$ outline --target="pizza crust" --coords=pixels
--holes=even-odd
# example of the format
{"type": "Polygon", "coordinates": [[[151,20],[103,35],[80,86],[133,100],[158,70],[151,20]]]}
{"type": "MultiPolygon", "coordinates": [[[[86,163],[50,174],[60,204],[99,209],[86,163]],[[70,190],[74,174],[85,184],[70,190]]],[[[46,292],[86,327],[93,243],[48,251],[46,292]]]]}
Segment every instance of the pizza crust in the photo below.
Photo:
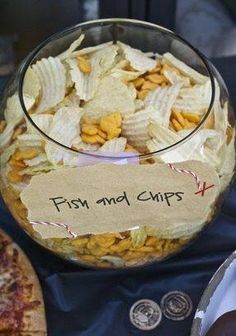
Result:
{"type": "MultiPolygon", "coordinates": [[[[5,233],[1,228],[0,230],[0,249],[3,248],[12,243],[12,239],[6,234],[5,233]]],[[[1,336],[1,333],[0,335],[1,336]]]]}
{"type": "Polygon", "coordinates": [[[44,302],[40,284],[37,276],[32,266],[27,257],[20,247],[16,243],[12,243],[12,248],[17,250],[19,253],[19,262],[21,266],[22,271],[27,277],[27,283],[33,285],[32,292],[31,301],[38,301],[41,303],[37,307],[32,310],[26,311],[24,318],[25,329],[32,331],[39,331],[46,332],[46,322],[45,315],[44,302]]]}

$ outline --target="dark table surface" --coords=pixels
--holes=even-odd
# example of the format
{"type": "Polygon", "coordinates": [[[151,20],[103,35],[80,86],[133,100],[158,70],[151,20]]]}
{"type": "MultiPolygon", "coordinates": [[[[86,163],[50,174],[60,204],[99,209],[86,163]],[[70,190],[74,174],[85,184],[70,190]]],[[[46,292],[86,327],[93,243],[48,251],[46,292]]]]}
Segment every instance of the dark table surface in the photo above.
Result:
{"type": "MultiPolygon", "coordinates": [[[[210,279],[220,265],[236,248],[236,184],[234,184],[224,203],[221,211],[213,224],[209,226],[195,242],[179,255],[161,263],[157,263],[137,269],[125,270],[92,270],[80,267],[64,261],[46,251],[31,240],[18,226],[2,202],[0,202],[0,209],[1,217],[0,226],[21,246],[28,256],[36,270],[42,285],[45,302],[49,336],[124,336],[128,335],[173,336],[185,336],[190,335],[192,320],[200,298],[210,279]],[[160,304],[162,296],[173,290],[183,291],[191,298],[193,305],[193,310],[191,315],[183,321],[172,321],[163,317],[158,327],[151,331],[142,331],[134,327],[129,320],[129,311],[134,302],[140,299],[150,299],[160,304]]],[[[223,77],[229,89],[234,106],[236,107],[236,57],[216,59],[214,63],[223,77]]]]}

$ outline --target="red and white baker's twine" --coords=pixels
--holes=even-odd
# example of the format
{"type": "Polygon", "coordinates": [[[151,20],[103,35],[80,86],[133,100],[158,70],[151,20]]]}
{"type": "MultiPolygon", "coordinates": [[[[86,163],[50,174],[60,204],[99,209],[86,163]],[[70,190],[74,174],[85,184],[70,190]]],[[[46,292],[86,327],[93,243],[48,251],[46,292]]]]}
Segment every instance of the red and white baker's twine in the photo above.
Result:
{"type": "Polygon", "coordinates": [[[31,221],[30,223],[33,225],[39,225],[37,224],[46,225],[55,226],[64,228],[73,238],[76,238],[78,235],[72,231],[68,225],[63,223],[57,223],[42,221],[31,221]]]}
{"type": "MultiPolygon", "coordinates": [[[[203,184],[196,173],[190,170],[178,168],[173,165],[174,164],[169,163],[168,166],[170,168],[175,171],[179,173],[182,173],[193,176],[196,182],[199,191],[202,190],[203,184]]],[[[31,221],[30,223],[33,225],[39,225],[37,224],[46,225],[55,226],[64,228],[72,237],[72,238],[76,238],[78,235],[72,231],[70,227],[66,224],[62,223],[58,223],[42,221],[31,221]]]]}
{"type": "Polygon", "coordinates": [[[169,163],[168,166],[173,170],[179,173],[183,173],[185,174],[192,175],[196,181],[197,187],[198,185],[198,190],[202,190],[203,184],[200,180],[200,179],[196,173],[190,170],[178,168],[173,165],[174,164],[169,163]]]}

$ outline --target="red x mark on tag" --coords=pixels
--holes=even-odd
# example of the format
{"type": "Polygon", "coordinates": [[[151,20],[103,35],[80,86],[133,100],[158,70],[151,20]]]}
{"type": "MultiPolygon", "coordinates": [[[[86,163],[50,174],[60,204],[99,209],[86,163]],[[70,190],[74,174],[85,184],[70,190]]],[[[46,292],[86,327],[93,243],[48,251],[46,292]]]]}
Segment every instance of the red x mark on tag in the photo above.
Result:
{"type": "Polygon", "coordinates": [[[207,186],[206,187],[206,182],[204,182],[200,190],[194,193],[197,194],[201,194],[201,196],[204,196],[206,190],[207,190],[213,187],[214,185],[214,184],[207,186]]]}

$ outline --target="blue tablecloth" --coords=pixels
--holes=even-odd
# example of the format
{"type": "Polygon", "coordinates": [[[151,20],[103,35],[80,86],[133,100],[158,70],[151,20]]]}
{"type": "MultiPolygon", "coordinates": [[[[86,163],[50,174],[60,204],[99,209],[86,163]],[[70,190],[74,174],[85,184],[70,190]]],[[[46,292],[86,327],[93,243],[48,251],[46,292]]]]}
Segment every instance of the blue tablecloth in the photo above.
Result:
{"type": "MultiPolygon", "coordinates": [[[[64,261],[46,251],[31,240],[18,226],[2,202],[0,204],[1,221],[0,225],[24,250],[34,266],[42,284],[46,308],[49,336],[124,336],[128,335],[173,336],[189,336],[193,316],[203,291],[213,274],[220,265],[236,248],[236,185],[234,184],[224,204],[221,212],[215,220],[213,224],[209,226],[195,242],[179,255],[161,263],[157,263],[137,269],[125,270],[89,270],[64,261]],[[151,331],[141,331],[131,324],[129,318],[129,311],[134,302],[140,299],[151,299],[159,304],[163,295],[172,290],[183,291],[189,295],[193,304],[192,314],[186,319],[182,321],[172,321],[163,317],[158,327],[151,331]]],[[[236,58],[231,58],[215,60],[214,63],[222,74],[229,88],[234,105],[236,106],[236,67],[236,58]]]]}

